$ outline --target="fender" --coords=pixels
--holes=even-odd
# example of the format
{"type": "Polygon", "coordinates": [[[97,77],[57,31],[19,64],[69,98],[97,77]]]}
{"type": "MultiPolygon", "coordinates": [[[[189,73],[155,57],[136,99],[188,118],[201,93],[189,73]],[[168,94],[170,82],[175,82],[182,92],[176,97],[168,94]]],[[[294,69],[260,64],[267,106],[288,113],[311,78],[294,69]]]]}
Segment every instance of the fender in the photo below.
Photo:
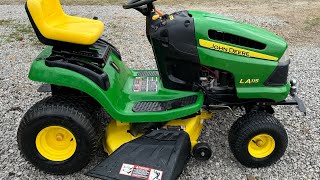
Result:
{"type": "Polygon", "coordinates": [[[124,63],[117,58],[112,52],[106,65],[102,70],[109,75],[108,76],[110,86],[107,90],[102,89],[99,85],[87,77],[79,73],[66,68],[56,67],[50,67],[46,65],[45,59],[50,56],[52,48],[46,48],[33,62],[29,73],[29,77],[31,80],[50,84],[72,88],[83,92],[87,94],[97,101],[107,112],[112,118],[122,122],[162,122],[183,117],[198,112],[202,107],[204,99],[202,92],[190,92],[171,90],[163,88],[160,83],[159,91],[154,93],[136,93],[132,91],[132,84],[139,71],[133,71],[127,68],[124,63]],[[147,100],[152,101],[169,101],[178,98],[185,97],[187,96],[198,96],[195,104],[181,108],[158,112],[133,112],[132,109],[135,104],[136,103],[147,100]],[[112,66],[112,64],[116,65],[117,67],[112,66]]]}
{"type": "Polygon", "coordinates": [[[84,92],[93,98],[97,101],[104,107],[106,106],[106,102],[105,102],[107,98],[105,94],[105,91],[101,88],[94,82],[85,76],[77,72],[67,69],[56,67],[49,67],[45,65],[45,61],[43,60],[35,60],[32,64],[29,74],[29,79],[35,81],[42,82],[55,85],[68,87],[71,88],[84,92]]]}

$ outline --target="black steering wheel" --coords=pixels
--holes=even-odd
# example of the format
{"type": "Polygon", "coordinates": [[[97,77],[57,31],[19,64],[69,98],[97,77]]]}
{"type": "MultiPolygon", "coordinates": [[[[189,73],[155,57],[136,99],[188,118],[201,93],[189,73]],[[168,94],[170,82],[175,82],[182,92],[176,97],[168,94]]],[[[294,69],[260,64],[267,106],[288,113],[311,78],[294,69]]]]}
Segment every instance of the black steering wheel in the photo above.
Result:
{"type": "Polygon", "coordinates": [[[128,3],[123,5],[123,8],[126,9],[136,8],[141,6],[143,5],[150,4],[155,1],[157,0],[129,0],[128,3]]]}

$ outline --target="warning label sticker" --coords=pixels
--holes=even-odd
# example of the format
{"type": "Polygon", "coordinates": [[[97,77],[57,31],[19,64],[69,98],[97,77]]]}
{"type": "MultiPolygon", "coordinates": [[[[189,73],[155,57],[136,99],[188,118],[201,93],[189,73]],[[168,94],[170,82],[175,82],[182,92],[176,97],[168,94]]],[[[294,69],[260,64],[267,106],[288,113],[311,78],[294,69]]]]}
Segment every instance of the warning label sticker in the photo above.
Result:
{"type": "Polygon", "coordinates": [[[162,178],[163,171],[158,170],[146,167],[135,165],[127,164],[123,163],[119,174],[120,174],[137,178],[145,180],[161,180],[162,178]]]}
{"type": "Polygon", "coordinates": [[[133,92],[157,92],[158,90],[158,77],[138,77],[134,79],[133,84],[133,92]]]}

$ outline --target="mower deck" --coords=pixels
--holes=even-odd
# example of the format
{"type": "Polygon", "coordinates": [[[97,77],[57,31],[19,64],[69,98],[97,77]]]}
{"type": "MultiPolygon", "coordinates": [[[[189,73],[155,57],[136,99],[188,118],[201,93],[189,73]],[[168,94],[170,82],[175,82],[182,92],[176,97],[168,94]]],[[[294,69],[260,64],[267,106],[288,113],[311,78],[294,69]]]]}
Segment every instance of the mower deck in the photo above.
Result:
{"type": "Polygon", "coordinates": [[[185,164],[190,155],[191,149],[198,143],[198,139],[201,133],[203,125],[203,121],[212,117],[212,114],[204,111],[199,114],[189,118],[173,120],[168,122],[159,130],[154,130],[146,134],[141,133],[135,136],[130,133],[130,124],[112,120],[107,126],[104,144],[104,147],[109,156],[93,169],[87,173],[87,175],[103,179],[129,179],[136,178],[149,180],[150,179],[160,180],[163,179],[169,180],[177,178],[182,171],[185,164]]]}
{"type": "Polygon", "coordinates": [[[191,147],[189,136],[186,132],[174,130],[155,130],[134,140],[123,145],[110,156],[104,160],[96,167],[87,173],[87,175],[103,179],[108,179],[125,180],[135,178],[149,180],[159,180],[163,179],[168,180],[174,180],[179,176],[190,155],[191,147]]]}
{"type": "MultiPolygon", "coordinates": [[[[142,134],[138,134],[137,136],[133,136],[130,132],[129,134],[130,128],[130,124],[128,123],[122,123],[118,121],[114,120],[112,120],[107,126],[104,144],[104,148],[106,152],[110,155],[115,151],[122,145],[135,139],[142,136],[142,134]]],[[[188,133],[190,138],[191,146],[193,147],[198,143],[198,139],[201,133],[202,128],[203,126],[203,122],[204,120],[212,118],[212,114],[209,113],[205,111],[200,114],[190,118],[183,119],[179,119],[170,121],[163,126],[164,129],[171,130],[182,130],[188,133]]]]}

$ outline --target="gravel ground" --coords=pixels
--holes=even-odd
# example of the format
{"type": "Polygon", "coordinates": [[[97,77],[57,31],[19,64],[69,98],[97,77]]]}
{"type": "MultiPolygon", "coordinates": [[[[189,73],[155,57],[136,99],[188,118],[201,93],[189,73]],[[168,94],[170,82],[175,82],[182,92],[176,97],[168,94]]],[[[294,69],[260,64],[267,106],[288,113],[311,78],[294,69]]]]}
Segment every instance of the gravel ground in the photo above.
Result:
{"type": "MultiPolygon", "coordinates": [[[[299,96],[304,99],[307,106],[308,113],[305,117],[294,107],[276,107],[276,115],[282,122],[287,130],[289,137],[289,145],[286,153],[279,162],[270,167],[258,169],[249,169],[238,163],[230,152],[227,141],[227,133],[232,123],[236,118],[226,111],[218,112],[215,118],[206,122],[201,140],[210,144],[214,153],[212,158],[206,162],[201,162],[191,159],[180,178],[181,179],[246,179],[250,176],[256,176],[261,179],[320,179],[320,173],[320,100],[319,96],[320,90],[319,85],[320,67],[319,63],[320,57],[320,50],[319,45],[313,44],[304,45],[298,44],[291,44],[291,56],[293,60],[291,65],[290,76],[299,80],[299,96]]],[[[81,172],[66,176],[52,176],[39,171],[21,157],[17,148],[16,133],[19,122],[24,113],[37,101],[47,95],[35,92],[40,83],[31,82],[27,77],[31,61],[40,51],[43,47],[31,41],[35,37],[32,33],[24,35],[19,41],[8,40],[14,29],[28,23],[26,15],[22,6],[14,6],[0,5],[0,17],[4,20],[11,20],[11,24],[6,21],[0,21],[0,118],[0,163],[0,178],[5,179],[88,179],[83,173],[96,164],[105,155],[101,151],[90,165],[81,172]]],[[[66,8],[67,13],[89,17],[97,16],[106,23],[105,38],[119,48],[128,66],[138,69],[156,69],[151,49],[144,34],[144,18],[138,13],[132,10],[125,11],[116,6],[71,6],[66,8]]],[[[277,26],[290,26],[286,22],[276,17],[250,16],[246,14],[233,14],[229,12],[223,12],[220,8],[211,10],[243,21],[270,28],[277,26]]],[[[172,12],[178,9],[166,7],[166,12],[172,12]]]]}

